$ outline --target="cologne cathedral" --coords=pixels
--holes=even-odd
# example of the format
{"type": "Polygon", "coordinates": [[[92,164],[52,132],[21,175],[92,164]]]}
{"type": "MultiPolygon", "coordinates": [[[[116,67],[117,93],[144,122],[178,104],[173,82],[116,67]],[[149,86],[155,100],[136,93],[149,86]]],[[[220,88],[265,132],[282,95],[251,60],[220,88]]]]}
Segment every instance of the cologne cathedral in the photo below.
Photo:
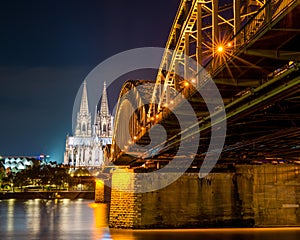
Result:
{"type": "Polygon", "coordinates": [[[66,141],[66,146],[64,156],[64,164],[76,167],[101,167],[104,163],[104,157],[103,150],[106,145],[111,143],[113,128],[113,117],[109,111],[107,95],[106,88],[106,84],[104,83],[103,93],[99,110],[98,111],[96,105],[95,116],[92,124],[91,113],[89,112],[88,99],[88,95],[87,91],[86,82],[83,82],[82,94],[79,112],[77,114],[77,118],[75,132],[74,136],[67,136],[66,141]]]}

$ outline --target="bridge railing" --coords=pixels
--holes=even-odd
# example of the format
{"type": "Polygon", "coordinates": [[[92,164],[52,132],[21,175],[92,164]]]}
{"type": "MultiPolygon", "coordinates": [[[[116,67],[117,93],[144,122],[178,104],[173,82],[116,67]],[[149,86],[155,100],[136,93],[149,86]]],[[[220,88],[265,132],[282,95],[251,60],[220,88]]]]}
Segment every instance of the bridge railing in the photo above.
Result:
{"type": "MultiPolygon", "coordinates": [[[[269,26],[282,14],[287,10],[293,5],[299,4],[299,0],[270,0],[262,7],[258,11],[231,39],[232,42],[236,42],[236,46],[228,56],[229,58],[237,54],[241,51],[252,41],[269,26]]],[[[225,67],[225,62],[218,62],[212,68],[211,64],[215,62],[211,58],[211,60],[205,67],[210,73],[213,76],[220,71],[225,67]]]]}
{"type": "Polygon", "coordinates": [[[296,0],[281,0],[277,1],[274,1],[272,5],[272,18],[274,19],[283,12],[283,11],[296,2],[298,1],[296,0]]]}
{"type": "Polygon", "coordinates": [[[298,1],[296,0],[276,0],[278,1],[269,0],[263,7],[259,9],[257,13],[239,30],[235,36],[233,36],[233,39],[237,39],[238,43],[238,49],[243,48],[246,44],[250,42],[255,35],[261,30],[268,25],[281,14],[290,6],[296,2],[298,1]]]}

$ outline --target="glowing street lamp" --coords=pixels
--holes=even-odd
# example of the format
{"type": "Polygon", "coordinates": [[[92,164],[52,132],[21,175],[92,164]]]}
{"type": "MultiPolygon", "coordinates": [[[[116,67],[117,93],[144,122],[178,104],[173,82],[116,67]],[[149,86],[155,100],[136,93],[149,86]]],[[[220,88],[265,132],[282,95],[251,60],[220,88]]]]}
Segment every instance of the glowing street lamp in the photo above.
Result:
{"type": "Polygon", "coordinates": [[[220,44],[217,48],[217,52],[220,53],[220,54],[224,52],[224,47],[221,45],[220,44]]]}

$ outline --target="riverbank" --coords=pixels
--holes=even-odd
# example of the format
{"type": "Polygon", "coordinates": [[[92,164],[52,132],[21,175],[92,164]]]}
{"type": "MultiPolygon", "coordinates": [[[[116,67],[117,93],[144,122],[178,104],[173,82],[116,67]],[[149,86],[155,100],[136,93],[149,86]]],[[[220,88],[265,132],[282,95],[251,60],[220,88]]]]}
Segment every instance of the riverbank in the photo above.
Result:
{"type": "Polygon", "coordinates": [[[42,191],[38,192],[0,192],[0,199],[61,199],[80,199],[78,198],[85,199],[89,199],[93,200],[95,197],[95,192],[93,191],[42,191]]]}

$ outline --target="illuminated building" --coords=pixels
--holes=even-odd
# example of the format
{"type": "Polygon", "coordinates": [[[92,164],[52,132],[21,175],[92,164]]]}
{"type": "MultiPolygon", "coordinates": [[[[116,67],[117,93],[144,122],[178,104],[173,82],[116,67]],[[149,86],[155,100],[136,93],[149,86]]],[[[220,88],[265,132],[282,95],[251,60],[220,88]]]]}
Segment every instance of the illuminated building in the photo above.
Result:
{"type": "Polygon", "coordinates": [[[108,102],[106,88],[105,82],[99,111],[97,111],[97,105],[96,108],[95,115],[93,125],[91,122],[91,114],[89,110],[88,101],[88,95],[86,85],[84,81],[83,86],[81,102],[79,111],[77,114],[77,118],[75,132],[75,136],[67,136],[66,141],[66,146],[64,156],[64,164],[76,167],[98,167],[104,164],[104,159],[103,150],[106,145],[111,143],[113,128],[113,117],[109,112],[108,102]]]}

